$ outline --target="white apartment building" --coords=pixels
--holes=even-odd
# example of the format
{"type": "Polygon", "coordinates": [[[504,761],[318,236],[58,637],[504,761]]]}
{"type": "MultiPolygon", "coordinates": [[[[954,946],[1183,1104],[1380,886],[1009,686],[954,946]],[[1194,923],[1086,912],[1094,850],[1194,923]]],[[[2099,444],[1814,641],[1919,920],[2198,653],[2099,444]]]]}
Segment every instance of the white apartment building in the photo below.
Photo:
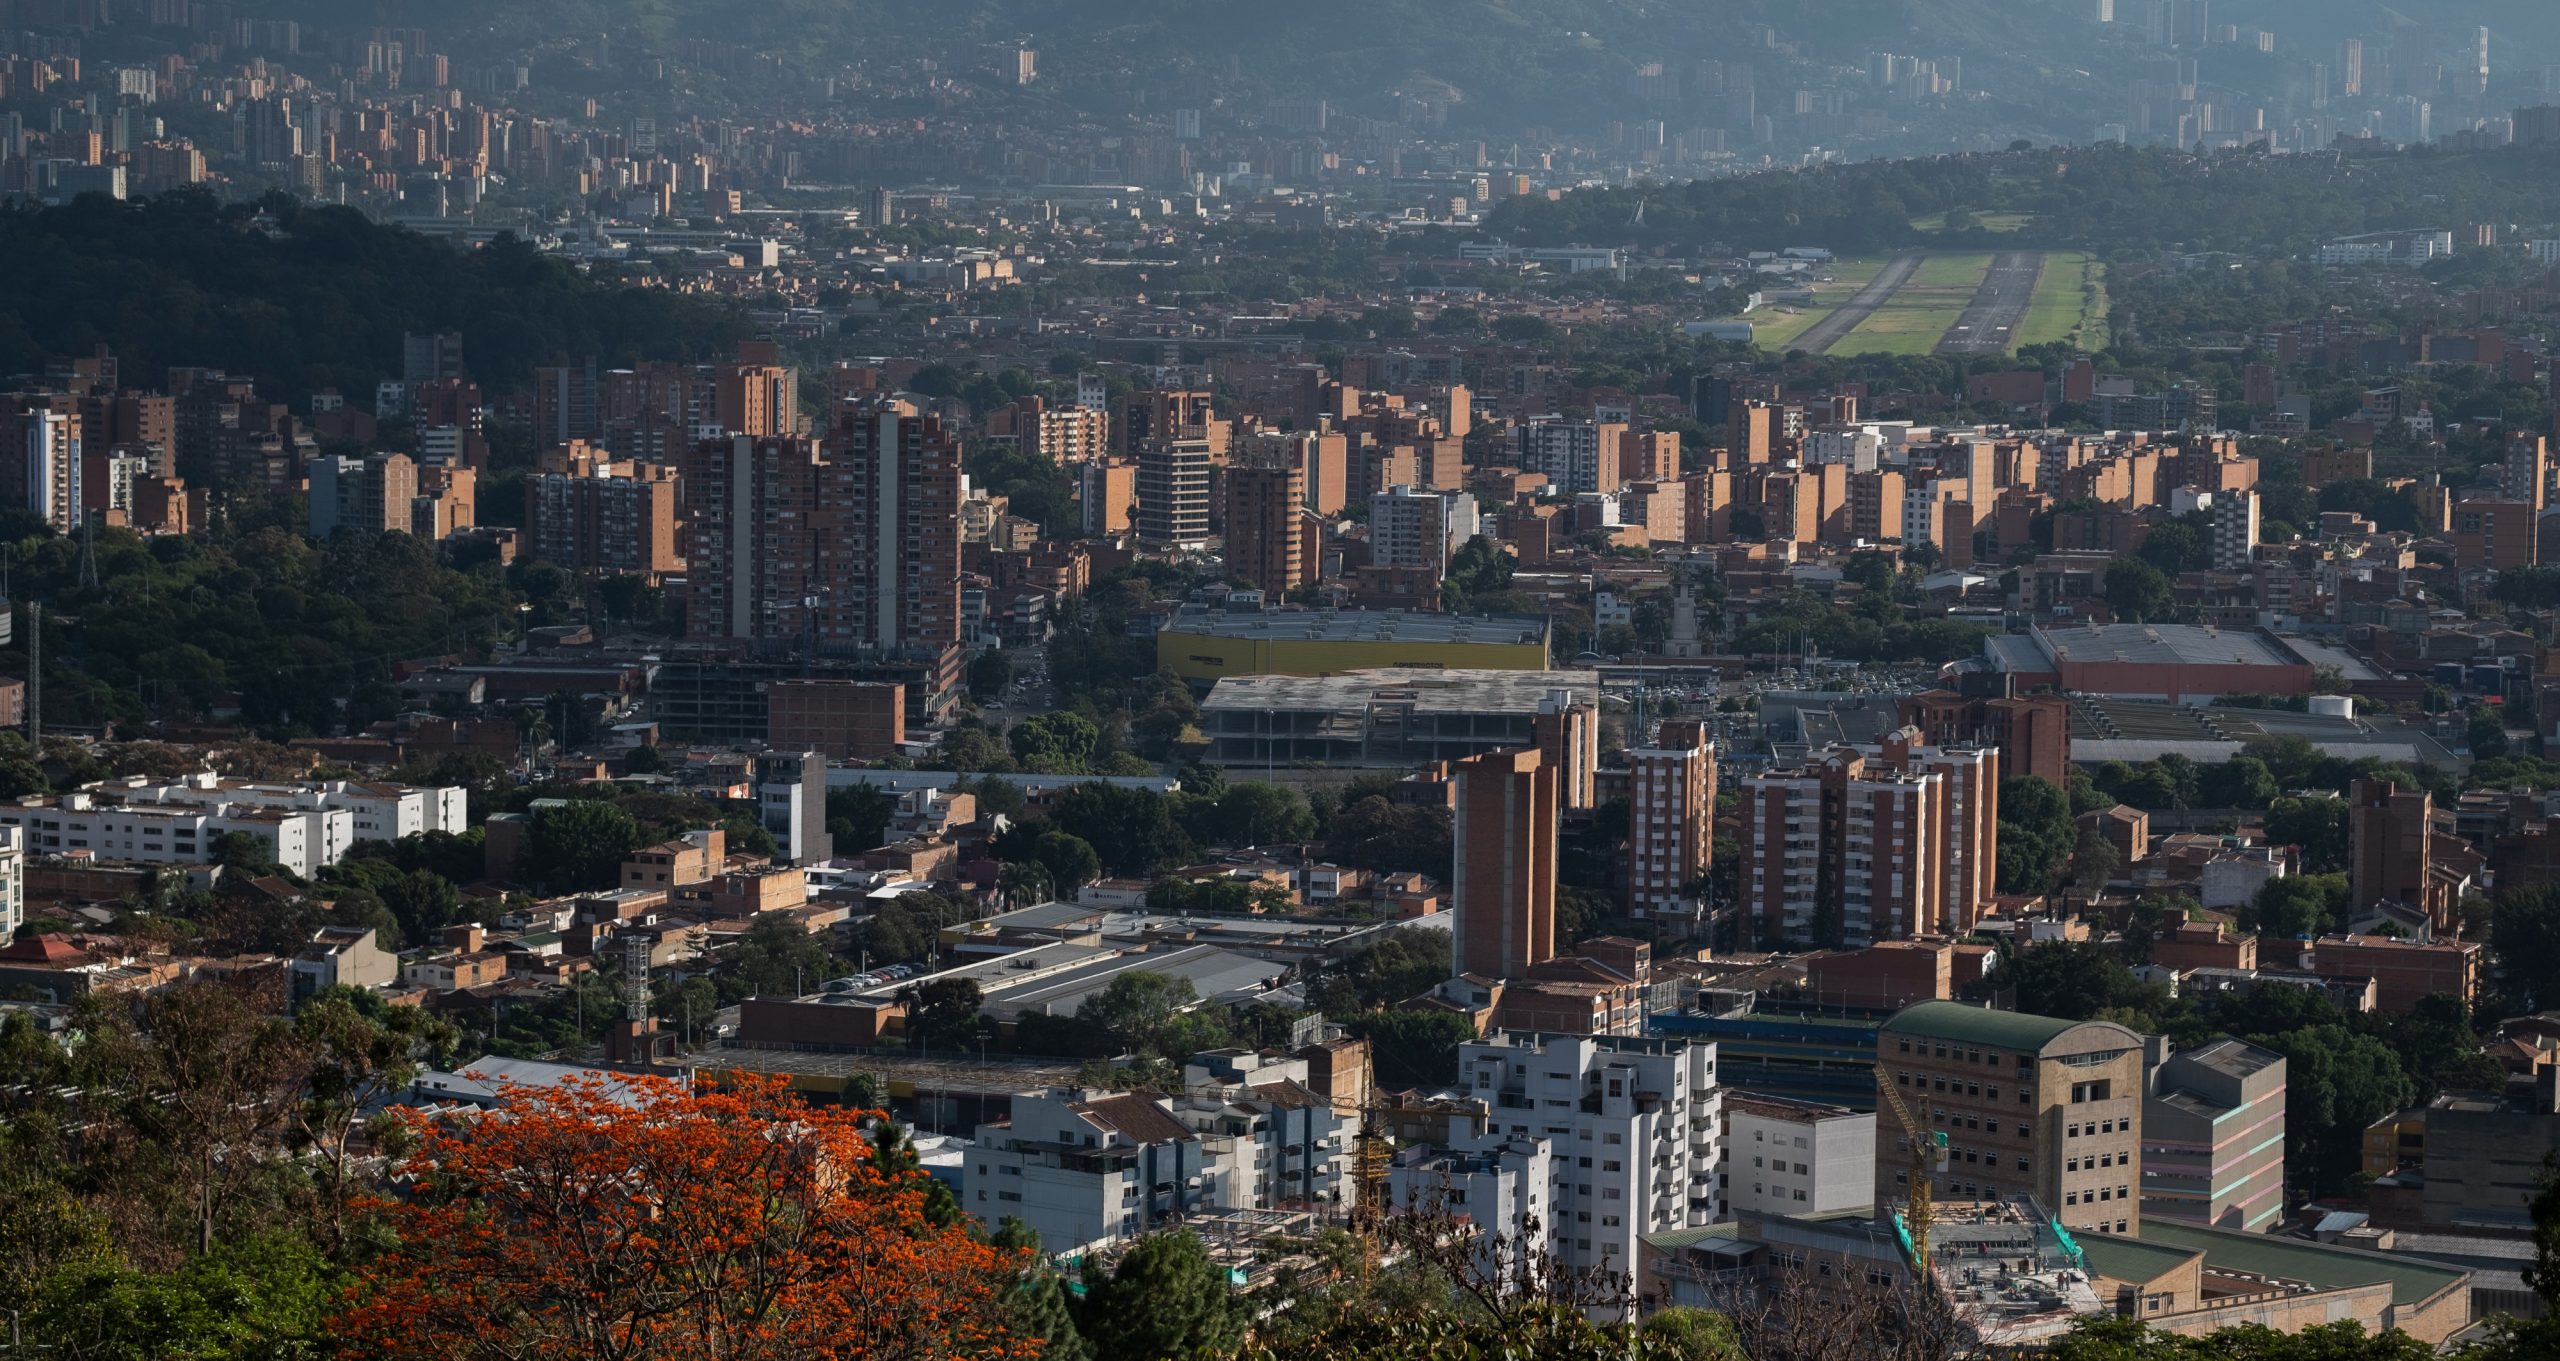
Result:
{"type": "Polygon", "coordinates": [[[0,827],[0,941],[11,940],[24,920],[24,853],[25,841],[23,829],[15,826],[0,827]]]}
{"type": "Polygon", "coordinates": [[[1450,555],[1479,533],[1480,517],[1475,499],[1470,493],[1436,491],[1399,484],[1371,496],[1368,526],[1371,562],[1380,566],[1444,570],[1450,555]]]}
{"type": "Polygon", "coordinates": [[[1460,1091],[1490,1108],[1484,1129],[1453,1137],[1451,1148],[1406,1157],[1390,1174],[1390,1192],[1398,1206],[1427,1208],[1436,1203],[1481,1225],[1513,1228],[1534,1214],[1558,1267],[1631,1273],[1637,1269],[1639,1237],[1645,1233],[1710,1224],[1725,1218],[1720,1158],[1723,1094],[1716,1085],[1716,1046],[1679,1039],[1505,1034],[1459,1046],[1460,1091]]]}
{"type": "Polygon", "coordinates": [[[1202,1136],[1203,1185],[1209,1205],[1220,1210],[1314,1209],[1326,1213],[1346,1213],[1357,1200],[1352,1166],[1358,1113],[1334,1108],[1329,1099],[1307,1087],[1308,1061],[1231,1048],[1195,1056],[1185,1065],[1183,1098],[1174,1104],[1173,1115],[1202,1136]]]}
{"type": "Polygon", "coordinates": [[[138,777],[95,782],[72,794],[0,805],[0,824],[22,828],[28,853],[47,855],[87,854],[100,859],[175,864],[208,863],[212,838],[227,832],[246,832],[268,847],[274,862],[301,876],[338,861],[355,843],[439,831],[461,834],[468,829],[467,794],[459,787],[432,788],[346,782],[247,782],[200,772],[169,783],[138,777]]]}
{"type": "Polygon", "coordinates": [[[1692,911],[1692,887],[1707,871],[1712,844],[1717,752],[1695,725],[1683,725],[1677,742],[1668,724],[1659,744],[1630,750],[1629,913],[1639,919],[1686,916],[1692,911]]]}
{"type": "Polygon", "coordinates": [[[1806,1216],[1871,1210],[1874,1192],[1875,1114],[1837,1107],[1736,1091],[1725,1093],[1725,1163],[1726,1206],[1733,1215],[1806,1216]]]}
{"type": "Polygon", "coordinates": [[[1201,1138],[1155,1098],[1137,1093],[1101,1095],[1068,1088],[1014,1097],[1009,1121],[978,1126],[974,1147],[966,1154],[965,1208],[992,1229],[1007,1216],[1017,1216],[1039,1235],[1041,1252],[1048,1256],[1138,1236],[1205,1204],[1201,1138]]]}
{"type": "Polygon", "coordinates": [[[1141,540],[1158,547],[1199,548],[1210,538],[1210,487],[1214,457],[1212,444],[1205,438],[1148,439],[1140,448],[1135,482],[1137,527],[1141,540]]]}
{"type": "Polygon", "coordinates": [[[1620,480],[1619,443],[1626,429],[1623,425],[1549,418],[1527,421],[1514,431],[1514,456],[1522,470],[1546,475],[1562,494],[1615,491],[1620,480]]]}
{"type": "Polygon", "coordinates": [[[344,838],[321,845],[322,864],[335,863],[355,841],[392,841],[433,831],[461,835],[470,830],[466,790],[459,787],[425,787],[340,781],[318,782],[259,782],[228,780],[210,773],[196,773],[173,782],[155,783],[140,776],[86,785],[86,791],[126,803],[205,807],[227,805],[290,811],[342,811],[349,814],[344,838]]]}

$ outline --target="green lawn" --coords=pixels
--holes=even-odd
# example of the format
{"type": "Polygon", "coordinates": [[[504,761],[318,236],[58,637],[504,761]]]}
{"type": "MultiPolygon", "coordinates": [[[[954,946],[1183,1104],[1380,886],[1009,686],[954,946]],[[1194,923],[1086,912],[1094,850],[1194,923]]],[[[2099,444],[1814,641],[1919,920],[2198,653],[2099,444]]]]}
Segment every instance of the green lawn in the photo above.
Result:
{"type": "MultiPolygon", "coordinates": [[[[1995,233],[2011,233],[2021,231],[2034,220],[2034,215],[2014,212],[1981,212],[1975,214],[1977,222],[1982,229],[1995,233]]],[[[1912,229],[1927,232],[1945,231],[1945,213],[1937,213],[1911,219],[1912,229]]]]}
{"type": "Polygon", "coordinates": [[[2092,354],[2104,348],[2108,340],[2107,321],[2108,307],[2104,265],[2081,252],[2057,252],[2048,255],[2033,300],[2015,338],[2021,346],[2067,341],[2092,354]]]}
{"type": "Polygon", "coordinates": [[[1955,325],[1974,298],[1988,272],[1992,258],[1990,253],[1960,253],[1929,256],[1895,295],[1831,349],[1834,355],[1853,355],[1870,353],[1923,354],[1932,352],[1948,330],[1955,325]]]}
{"type": "Polygon", "coordinates": [[[1797,338],[1830,315],[1837,307],[1874,279],[1888,261],[1885,257],[1838,260],[1832,266],[1833,280],[1812,286],[1817,304],[1809,308],[1773,307],[1759,309],[1746,318],[1754,324],[1754,345],[1782,354],[1797,338]]]}

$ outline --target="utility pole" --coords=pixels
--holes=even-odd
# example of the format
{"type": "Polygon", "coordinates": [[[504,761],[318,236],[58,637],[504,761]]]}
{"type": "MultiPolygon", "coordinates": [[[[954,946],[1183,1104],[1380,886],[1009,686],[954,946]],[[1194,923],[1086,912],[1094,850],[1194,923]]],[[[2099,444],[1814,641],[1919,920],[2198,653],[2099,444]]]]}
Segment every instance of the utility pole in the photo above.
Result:
{"type": "Polygon", "coordinates": [[[28,728],[30,745],[40,752],[42,736],[42,605],[37,602],[29,602],[30,628],[28,694],[28,728]]]}

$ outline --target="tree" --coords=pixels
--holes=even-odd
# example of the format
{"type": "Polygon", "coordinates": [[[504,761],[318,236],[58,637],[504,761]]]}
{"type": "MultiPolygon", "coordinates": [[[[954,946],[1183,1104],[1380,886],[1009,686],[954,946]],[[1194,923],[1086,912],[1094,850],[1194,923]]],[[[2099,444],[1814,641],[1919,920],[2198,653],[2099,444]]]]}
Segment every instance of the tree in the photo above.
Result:
{"type": "Polygon", "coordinates": [[[2239,917],[2241,926],[2262,935],[2289,938],[2317,937],[2336,927],[2338,915],[2347,908],[2348,882],[2344,874],[2291,876],[2267,882],[2239,917]]]}
{"type": "Polygon", "coordinates": [[[1707,1310],[1677,1306],[1660,1309],[1643,1324],[1643,1339],[1678,1361],[1746,1361],[1730,1319],[1707,1310]]]}
{"type": "Polygon", "coordinates": [[[1370,1043],[1377,1081],[1390,1086],[1445,1086],[1457,1081],[1456,1045],[1478,1038],[1472,1018],[1450,1011],[1394,1009],[1367,1013],[1348,1019],[1346,1029],[1353,1035],[1370,1043]]]}
{"type": "Polygon", "coordinates": [[[509,1089],[498,1117],[459,1123],[414,1122],[417,1150],[404,1164],[420,1193],[374,1206],[393,1234],[384,1252],[361,1267],[352,1307],[337,1328],[354,1348],[389,1361],[470,1356],[579,1356],[631,1361],[667,1359],[918,1358],[1009,1352],[1000,1297],[1021,1259],[926,1219],[920,1175],[884,1175],[865,1126],[877,1113],[805,1105],[781,1081],[748,1076],[717,1092],[687,1092],[659,1078],[587,1075],[550,1087],[509,1089]]]}
{"type": "MultiPolygon", "coordinates": [[[[325,989],[302,1001],[294,1016],[294,1032],[312,1058],[308,1086],[294,1114],[290,1142],[308,1153],[323,1204],[316,1237],[324,1247],[334,1252],[345,1238],[348,1201],[355,1185],[356,1135],[391,1098],[414,1081],[423,1060],[447,1058],[459,1036],[452,1024],[421,1007],[393,1005],[371,990],[340,986],[325,989]]],[[[396,1145],[390,1125],[375,1127],[373,1143],[396,1145]]]]}
{"type": "Polygon", "coordinates": [[[2283,1054],[2287,1060],[2287,1137],[2298,1146],[2308,1146],[2313,1156],[2287,1168],[2289,1177],[2298,1175],[2315,1195],[2341,1192],[2360,1161],[2362,1132],[2371,1122],[2411,1104],[2416,1094],[2393,1051],[2379,1040],[2334,1024],[2245,1036],[2250,1042],[2283,1054]]]}
{"type": "Polygon", "coordinates": [[[1220,833],[1218,843],[1231,846],[1263,846],[1303,840],[1314,834],[1315,822],[1305,800],[1295,789],[1259,782],[1246,782],[1229,786],[1216,800],[1216,820],[1220,833]]]}
{"type": "Polygon", "coordinates": [[[331,1318],[343,1295],[343,1280],[314,1243],[289,1232],[272,1232],[216,1248],[166,1273],[154,1273],[102,1260],[67,1263],[51,1275],[27,1325],[29,1341],[42,1351],[100,1361],[152,1361],[176,1356],[215,1361],[318,1361],[335,1353],[331,1318]]]}
{"type": "Polygon", "coordinates": [[[1444,881],[1451,875],[1452,825],[1446,808],[1397,806],[1382,796],[1372,795],[1347,804],[1334,815],[1324,847],[1328,858],[1340,864],[1382,872],[1418,872],[1444,881]]]}
{"type": "Polygon", "coordinates": [[[1199,1237],[1187,1230],[1172,1230],[1140,1239],[1107,1271],[1090,1259],[1085,1268],[1086,1295],[1077,1311],[1077,1325],[1097,1361],[1163,1361],[1167,1358],[1221,1357],[1230,1353],[1243,1342],[1246,1313],[1230,1291],[1226,1271],[1209,1257],[1199,1237]]]}
{"type": "Polygon", "coordinates": [[[1009,657],[1002,649],[989,648],[981,651],[971,660],[967,670],[967,684],[973,697],[982,700],[1001,697],[1013,678],[1013,667],[1009,657]]]}
{"type": "Polygon", "coordinates": [[[2243,755],[2203,768],[2199,777],[2199,801],[2204,807],[2254,810],[2268,807],[2281,791],[2265,763],[2257,758],[2243,755]]]}
{"type": "Polygon", "coordinates": [[[1027,719],[1013,727],[1007,739],[1015,762],[1021,770],[1051,774],[1078,774],[1090,772],[1102,731],[1092,720],[1071,712],[1049,712],[1027,719]]]}
{"type": "Polygon", "coordinates": [[[276,867],[271,844],[250,833],[234,831],[216,833],[206,844],[212,862],[228,873],[244,875],[261,875],[273,872],[276,867]]]}
{"type": "Polygon", "coordinates": [[[1048,872],[1053,893],[1062,898],[1071,897],[1078,888],[1101,876],[1101,863],[1093,847],[1081,838],[1062,831],[1050,830],[1041,833],[1033,844],[1032,855],[1048,872]]]}
{"type": "Polygon", "coordinates": [[[831,788],[826,795],[825,810],[827,829],[841,853],[878,846],[885,840],[887,826],[894,816],[897,802],[895,797],[867,782],[840,788],[831,788]]]}
{"type": "Polygon", "coordinates": [[[908,1003],[907,1032],[911,1042],[923,1049],[968,1047],[980,1039],[980,1014],[984,998],[977,983],[966,978],[937,979],[903,990],[900,997],[908,1003]]]}
{"type": "Polygon", "coordinates": [[[2560,885],[2511,889],[2498,897],[2491,923],[2490,944],[2510,1006],[2520,1014],[2544,1007],[2560,994],[2560,885]]]}
{"type": "Polygon", "coordinates": [[[2157,1012],[2170,1000],[2166,986],[2141,981],[2132,974],[2111,947],[2092,941],[2039,941],[2008,954],[1973,988],[1987,995],[2014,992],[2012,1010],[2070,1020],[2089,1020],[2103,1011],[2157,1012]]]}
{"type": "Polygon", "coordinates": [[[2150,563],[2137,559],[2119,559],[2109,565],[2103,580],[2103,594],[2108,605],[2121,622],[2135,623],[2168,621],[2177,613],[2174,592],[2171,581],[2150,563]]]}
{"type": "Polygon", "coordinates": [[[599,799],[571,799],[535,809],[530,821],[524,875],[554,894],[601,888],[616,882],[621,861],[644,844],[640,828],[630,813],[612,802],[599,799]]]}
{"type": "Polygon", "coordinates": [[[1187,860],[1193,849],[1189,840],[1172,821],[1167,799],[1151,790],[1098,783],[1077,784],[1060,796],[1050,818],[1056,828],[1081,839],[1096,851],[1104,867],[1117,876],[1144,877],[1187,860]]]}
{"type": "Polygon", "coordinates": [[[1078,1009],[1078,1017],[1102,1028],[1129,1049],[1150,1049],[1176,1014],[1198,1002],[1196,990],[1188,979],[1142,970],[1125,971],[1078,1009]]]}
{"type": "Polygon", "coordinates": [[[2266,822],[2268,838],[2273,844],[2301,846],[2306,870],[2314,875],[2346,870],[2349,852],[2348,809],[2343,799],[2326,795],[2314,795],[2298,798],[2279,798],[2270,805],[2266,822]]]}

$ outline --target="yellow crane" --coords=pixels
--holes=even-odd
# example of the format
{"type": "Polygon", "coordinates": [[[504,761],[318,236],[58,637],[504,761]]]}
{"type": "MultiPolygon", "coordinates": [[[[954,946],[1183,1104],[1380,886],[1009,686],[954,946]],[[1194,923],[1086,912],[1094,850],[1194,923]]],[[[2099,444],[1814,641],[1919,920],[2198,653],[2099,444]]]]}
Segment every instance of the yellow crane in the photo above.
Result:
{"type": "Polygon", "coordinates": [[[1904,1219],[1912,1242],[1916,1269],[1925,1275],[1928,1270],[1929,1236],[1934,1217],[1932,1178],[1947,1171],[1948,1153],[1942,1138],[1923,1127],[1882,1070],[1877,1073],[1879,1090],[1910,1145],[1910,1190],[1904,1219]]]}

